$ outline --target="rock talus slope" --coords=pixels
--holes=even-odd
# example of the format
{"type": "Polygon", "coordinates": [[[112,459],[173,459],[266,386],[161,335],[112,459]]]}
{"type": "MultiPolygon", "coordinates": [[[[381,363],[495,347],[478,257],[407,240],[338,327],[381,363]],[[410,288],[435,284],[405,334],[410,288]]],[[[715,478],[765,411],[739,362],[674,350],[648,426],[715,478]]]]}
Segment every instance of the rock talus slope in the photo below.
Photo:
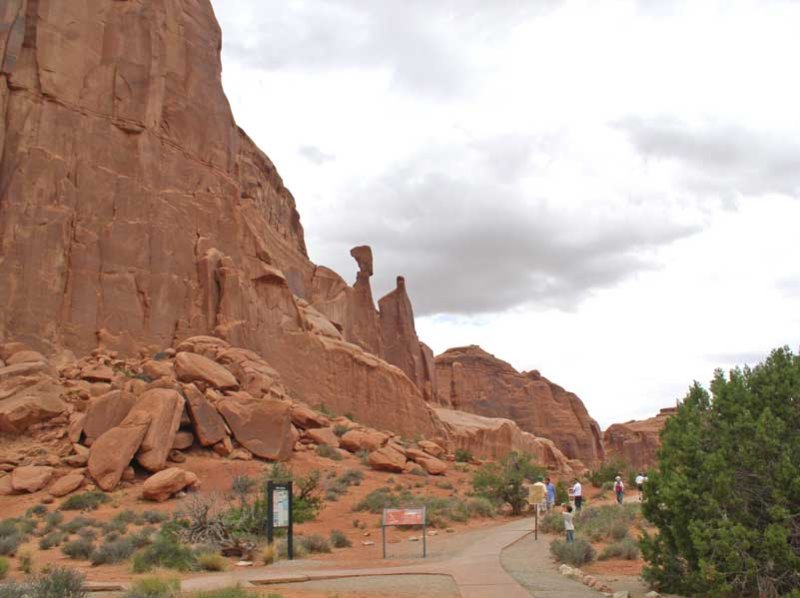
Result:
{"type": "Polygon", "coordinates": [[[514,420],[522,430],[550,440],[570,459],[579,459],[591,467],[603,460],[604,454],[600,427],[589,415],[581,400],[575,395],[552,383],[537,372],[519,373],[509,364],[498,359],[477,346],[450,349],[436,358],[436,369],[439,388],[438,402],[441,406],[486,416],[514,420]]]}
{"type": "Polygon", "coordinates": [[[99,345],[128,355],[172,345],[193,335],[216,334],[264,354],[299,398],[357,414],[370,422],[404,432],[435,435],[441,430],[419,391],[399,370],[363,351],[381,353],[378,319],[359,316],[371,299],[368,283],[369,260],[362,249],[354,252],[363,270],[343,309],[351,313],[350,325],[340,332],[311,305],[316,267],[307,257],[303,231],[294,200],[270,161],[235,123],[221,84],[221,34],[209,0],[153,0],[145,3],[98,0],[6,0],[0,7],[0,272],[4,293],[0,316],[0,339],[16,339],[47,353],[63,346],[83,356],[99,345]]]}

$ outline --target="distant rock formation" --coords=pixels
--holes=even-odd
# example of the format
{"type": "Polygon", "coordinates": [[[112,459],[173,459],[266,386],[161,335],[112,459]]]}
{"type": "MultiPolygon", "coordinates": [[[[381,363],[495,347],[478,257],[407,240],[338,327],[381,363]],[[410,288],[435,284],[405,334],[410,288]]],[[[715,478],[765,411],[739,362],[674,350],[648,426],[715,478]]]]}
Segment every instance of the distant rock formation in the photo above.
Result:
{"type": "Polygon", "coordinates": [[[603,434],[603,439],[606,451],[606,459],[611,460],[617,459],[638,470],[645,470],[657,465],[657,452],[661,445],[660,434],[668,419],[677,413],[677,407],[661,409],[658,415],[648,419],[611,425],[603,434]]]}
{"type": "Polygon", "coordinates": [[[498,359],[477,346],[453,348],[435,358],[438,385],[437,403],[445,407],[469,412],[489,417],[507,418],[517,423],[521,429],[542,438],[549,438],[569,459],[579,459],[591,468],[604,459],[604,450],[599,426],[589,415],[581,400],[575,395],[554,384],[535,371],[523,373],[518,372],[509,364],[498,359]]]}

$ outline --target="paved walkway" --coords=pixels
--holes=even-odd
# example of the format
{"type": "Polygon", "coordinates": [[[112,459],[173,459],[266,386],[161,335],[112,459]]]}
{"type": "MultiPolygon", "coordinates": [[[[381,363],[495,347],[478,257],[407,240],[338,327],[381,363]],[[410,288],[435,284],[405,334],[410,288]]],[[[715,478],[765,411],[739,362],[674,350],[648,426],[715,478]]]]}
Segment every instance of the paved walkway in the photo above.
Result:
{"type": "Polygon", "coordinates": [[[325,568],[328,563],[320,563],[310,567],[308,561],[282,562],[280,566],[242,569],[183,580],[182,589],[189,592],[216,589],[238,584],[259,586],[310,581],[363,577],[409,575],[442,575],[452,578],[463,598],[517,598],[584,597],[585,593],[564,593],[568,590],[585,590],[582,585],[561,577],[551,566],[547,551],[549,540],[544,537],[534,542],[532,534],[533,519],[519,519],[503,525],[470,533],[464,540],[464,545],[450,555],[397,566],[353,569],[325,568]],[[518,579],[511,576],[501,562],[501,553],[510,546],[506,564],[518,579]],[[550,580],[547,585],[527,583],[540,577],[550,580]],[[512,545],[521,541],[526,543],[520,550],[512,545]],[[524,576],[520,577],[519,571],[524,571],[524,576]]]}

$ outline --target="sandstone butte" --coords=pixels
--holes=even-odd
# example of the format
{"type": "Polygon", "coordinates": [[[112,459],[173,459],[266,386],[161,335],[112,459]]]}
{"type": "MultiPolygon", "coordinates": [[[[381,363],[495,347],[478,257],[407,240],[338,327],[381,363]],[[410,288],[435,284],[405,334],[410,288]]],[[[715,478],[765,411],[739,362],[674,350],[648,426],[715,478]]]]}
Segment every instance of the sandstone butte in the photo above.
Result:
{"type": "Polygon", "coordinates": [[[523,430],[536,436],[550,439],[569,459],[579,459],[591,468],[604,459],[604,450],[600,427],[589,415],[581,400],[575,395],[554,384],[535,371],[519,373],[509,364],[474,345],[449,350],[435,358],[438,383],[438,402],[441,406],[484,416],[511,419],[523,430]]]}
{"type": "MultiPolygon", "coordinates": [[[[47,354],[58,368],[97,351],[124,357],[151,356],[168,348],[184,352],[183,339],[194,338],[189,352],[214,359],[236,377],[242,391],[255,397],[286,398],[348,414],[378,429],[449,442],[456,424],[443,422],[432,406],[452,407],[491,416],[512,417],[525,432],[551,439],[566,461],[577,456],[592,465],[604,455],[599,431],[578,398],[535,374],[519,374],[484,359],[485,367],[464,354],[463,377],[456,376],[452,351],[437,359],[418,337],[404,279],[375,308],[370,282],[374,267],[371,249],[362,245],[350,251],[359,268],[353,287],[333,270],[310,262],[295,201],[270,160],[236,124],[221,84],[221,32],[209,0],[35,2],[31,0],[5,0],[0,6],[0,272],[4,294],[0,310],[0,341],[16,348],[18,364],[0,364],[0,376],[11,380],[0,396],[0,428],[17,433],[32,423],[63,413],[55,367],[32,375],[33,387],[7,368],[43,368],[40,357],[47,354]],[[217,341],[225,343],[232,353],[223,357],[217,341]]],[[[204,442],[228,452],[229,442],[217,442],[219,422],[205,403],[218,397],[206,385],[225,373],[194,357],[194,363],[180,363],[180,382],[194,382],[189,408],[204,442]]],[[[106,365],[79,373],[83,380],[110,393],[113,369],[106,365]]],[[[157,386],[183,391],[153,360],[142,367],[157,386]]],[[[490,441],[482,436],[473,444],[477,455],[486,446],[513,448],[519,430],[490,441]]],[[[125,427],[121,414],[104,413],[97,439],[125,427]]],[[[163,446],[158,454],[140,454],[155,470],[163,466],[163,446]]],[[[514,423],[486,424],[485,430],[505,430],[514,423]]],[[[144,382],[125,387],[137,396],[144,382]]]]}
{"type": "Polygon", "coordinates": [[[619,460],[638,470],[646,470],[657,464],[657,452],[661,445],[660,434],[668,419],[676,413],[676,407],[662,409],[654,418],[611,425],[604,433],[604,444],[606,451],[606,458],[610,460],[619,460]]]}

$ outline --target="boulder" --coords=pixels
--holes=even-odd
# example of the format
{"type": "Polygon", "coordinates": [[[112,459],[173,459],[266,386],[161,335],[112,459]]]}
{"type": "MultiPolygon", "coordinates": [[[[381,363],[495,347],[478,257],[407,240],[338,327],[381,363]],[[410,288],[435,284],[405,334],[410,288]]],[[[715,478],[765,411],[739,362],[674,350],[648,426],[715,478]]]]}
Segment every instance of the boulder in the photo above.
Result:
{"type": "Polygon", "coordinates": [[[441,460],[426,454],[423,455],[412,457],[413,461],[422,467],[429,475],[444,475],[448,468],[447,463],[441,460]]]}
{"type": "Polygon", "coordinates": [[[193,384],[183,386],[186,399],[186,407],[198,442],[203,446],[213,446],[228,436],[224,421],[217,410],[208,400],[193,384]]]}
{"type": "MultiPolygon", "coordinates": [[[[18,435],[23,433],[33,425],[62,415],[67,410],[67,405],[61,398],[62,386],[47,376],[31,376],[22,380],[18,378],[0,386],[5,387],[5,391],[0,387],[0,432],[18,435]],[[11,387],[10,382],[19,382],[11,387]]],[[[10,366],[6,369],[30,365],[26,363],[18,366],[10,366]]]]}
{"type": "Polygon", "coordinates": [[[142,486],[142,498],[153,501],[160,502],[166,501],[173,495],[187,488],[192,488],[199,485],[199,479],[194,473],[176,467],[173,467],[163,470],[149,477],[142,486]]]}
{"type": "Polygon", "coordinates": [[[172,447],[180,424],[180,420],[185,401],[181,395],[174,390],[164,389],[155,389],[142,393],[133,410],[149,413],[152,419],[151,423],[136,455],[136,459],[143,468],[151,472],[155,472],[165,468],[168,455],[172,447]]]}
{"type": "Polygon", "coordinates": [[[181,430],[176,433],[171,449],[184,450],[189,448],[193,445],[194,441],[194,435],[190,432],[181,430]]]}
{"type": "Polygon", "coordinates": [[[423,440],[418,443],[418,445],[421,449],[430,455],[434,457],[439,458],[443,457],[446,453],[445,449],[436,443],[431,441],[423,440]]]}
{"type": "Polygon", "coordinates": [[[175,365],[175,371],[179,381],[187,383],[199,381],[221,390],[238,388],[238,382],[231,372],[224,367],[207,358],[197,354],[188,352],[181,352],[176,354],[175,365]]]}
{"type": "Polygon", "coordinates": [[[116,390],[91,399],[83,423],[83,432],[87,439],[95,440],[110,429],[119,425],[127,416],[137,401],[137,397],[131,393],[121,390],[116,390]]]}
{"type": "Polygon", "coordinates": [[[42,362],[47,363],[48,361],[46,357],[37,351],[28,350],[24,350],[15,353],[5,361],[8,366],[22,363],[37,362],[42,362]]]}
{"type": "Polygon", "coordinates": [[[316,445],[327,445],[336,448],[338,448],[340,444],[339,437],[338,438],[331,428],[313,428],[305,432],[305,436],[313,441],[316,445]]]}
{"type": "Polygon", "coordinates": [[[330,419],[308,407],[303,405],[294,404],[291,409],[291,418],[294,425],[301,429],[305,430],[315,428],[321,428],[330,426],[330,419]]]}
{"type": "Polygon", "coordinates": [[[55,470],[49,466],[42,466],[30,465],[15,468],[11,476],[11,486],[15,492],[26,492],[31,493],[39,491],[47,485],[53,477],[55,470]]]}
{"type": "Polygon", "coordinates": [[[398,473],[402,473],[406,465],[406,456],[392,447],[387,446],[371,452],[368,459],[370,466],[374,469],[381,471],[386,471],[398,473]]]}
{"type": "Polygon", "coordinates": [[[385,445],[389,438],[387,434],[375,431],[357,430],[350,430],[343,435],[340,439],[340,446],[345,449],[351,452],[357,452],[360,450],[375,451],[385,445]]]}
{"type": "Polygon", "coordinates": [[[171,362],[167,361],[147,360],[142,366],[142,372],[153,380],[157,380],[161,378],[175,378],[175,372],[171,362]]]}
{"type": "Polygon", "coordinates": [[[17,342],[9,342],[7,343],[0,344],[0,359],[7,363],[12,357],[15,354],[22,351],[30,351],[29,347],[23,343],[17,342]]]}
{"type": "Polygon", "coordinates": [[[88,472],[102,490],[111,491],[117,486],[125,470],[141,445],[152,419],[151,413],[135,408],[120,425],[109,430],[100,436],[91,446],[88,464],[88,472]]]}
{"type": "Polygon", "coordinates": [[[73,443],[79,443],[83,434],[83,430],[86,414],[84,413],[75,412],[70,415],[70,418],[67,433],[68,439],[73,443]]]}
{"type": "Polygon", "coordinates": [[[60,478],[53,483],[48,490],[51,495],[55,497],[61,497],[71,493],[78,489],[85,482],[85,475],[81,472],[76,472],[74,473],[70,473],[60,478]]]}
{"type": "Polygon", "coordinates": [[[0,496],[8,496],[16,494],[16,493],[11,482],[11,474],[7,474],[0,477],[0,496]]]}
{"type": "Polygon", "coordinates": [[[293,448],[291,429],[290,402],[271,399],[256,400],[245,393],[236,393],[221,402],[218,408],[238,442],[256,456],[267,460],[285,460],[290,458],[293,448]]]}

